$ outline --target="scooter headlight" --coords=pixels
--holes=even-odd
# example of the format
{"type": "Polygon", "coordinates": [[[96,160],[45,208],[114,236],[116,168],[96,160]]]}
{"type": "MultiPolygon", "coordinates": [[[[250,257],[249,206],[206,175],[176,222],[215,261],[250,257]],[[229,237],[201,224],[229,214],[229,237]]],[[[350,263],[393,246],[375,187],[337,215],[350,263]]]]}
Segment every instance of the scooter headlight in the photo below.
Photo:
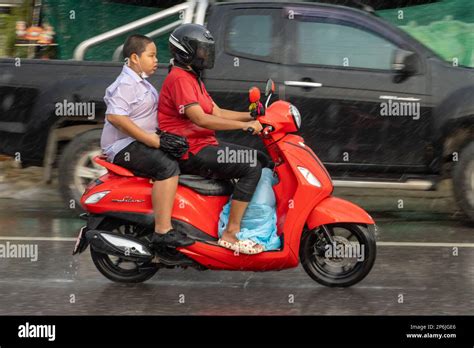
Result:
{"type": "Polygon", "coordinates": [[[298,169],[303,176],[304,176],[308,183],[309,183],[314,186],[319,187],[321,187],[321,183],[320,182],[307,168],[299,166],[297,166],[298,169]]]}
{"type": "Polygon", "coordinates": [[[293,117],[295,123],[297,127],[297,129],[300,129],[301,125],[301,116],[299,111],[294,105],[290,105],[290,112],[293,117]]]}
{"type": "Polygon", "coordinates": [[[109,191],[103,191],[95,193],[94,193],[85,200],[85,204],[93,204],[98,202],[104,197],[111,192],[109,191]]]}

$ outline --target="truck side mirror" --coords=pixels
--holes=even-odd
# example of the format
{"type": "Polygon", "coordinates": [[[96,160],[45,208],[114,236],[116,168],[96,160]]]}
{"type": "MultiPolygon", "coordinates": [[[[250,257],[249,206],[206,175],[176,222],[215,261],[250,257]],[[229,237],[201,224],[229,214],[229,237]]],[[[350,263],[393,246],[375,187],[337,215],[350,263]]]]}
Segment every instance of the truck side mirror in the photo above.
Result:
{"type": "Polygon", "coordinates": [[[409,76],[415,74],[418,70],[418,60],[417,55],[413,52],[405,50],[400,49],[396,49],[393,56],[392,63],[392,71],[395,73],[394,80],[395,83],[399,83],[409,76]]]}

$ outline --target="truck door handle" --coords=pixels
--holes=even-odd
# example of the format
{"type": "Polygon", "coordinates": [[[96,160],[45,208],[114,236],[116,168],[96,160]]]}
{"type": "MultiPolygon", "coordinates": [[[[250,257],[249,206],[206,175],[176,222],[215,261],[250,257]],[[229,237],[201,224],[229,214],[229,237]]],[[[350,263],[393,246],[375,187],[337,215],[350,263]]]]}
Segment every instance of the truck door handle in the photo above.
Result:
{"type": "Polygon", "coordinates": [[[322,84],[320,83],[315,82],[299,81],[284,81],[284,83],[286,86],[290,86],[308,88],[315,88],[322,87],[322,84]]]}
{"type": "Polygon", "coordinates": [[[379,99],[389,100],[404,101],[420,101],[420,98],[408,97],[401,97],[389,95],[381,95],[380,94],[379,99]]]}

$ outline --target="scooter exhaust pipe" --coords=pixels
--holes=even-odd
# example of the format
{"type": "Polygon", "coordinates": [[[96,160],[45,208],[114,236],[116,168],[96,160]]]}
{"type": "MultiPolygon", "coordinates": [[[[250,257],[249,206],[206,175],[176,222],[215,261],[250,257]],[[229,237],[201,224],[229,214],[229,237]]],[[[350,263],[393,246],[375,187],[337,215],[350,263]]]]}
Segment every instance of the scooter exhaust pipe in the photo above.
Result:
{"type": "Polygon", "coordinates": [[[95,230],[88,230],[85,236],[91,247],[98,252],[115,256],[122,258],[126,260],[142,262],[150,261],[154,257],[153,253],[146,244],[134,238],[127,236],[115,234],[107,231],[95,230]]]}

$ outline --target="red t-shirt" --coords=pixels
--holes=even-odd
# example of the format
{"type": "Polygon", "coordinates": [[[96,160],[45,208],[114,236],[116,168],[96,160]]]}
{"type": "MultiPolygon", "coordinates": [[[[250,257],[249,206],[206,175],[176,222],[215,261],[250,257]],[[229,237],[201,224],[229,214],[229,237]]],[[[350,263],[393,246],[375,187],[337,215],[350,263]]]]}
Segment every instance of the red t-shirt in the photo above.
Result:
{"type": "Polygon", "coordinates": [[[210,145],[218,145],[214,130],[206,129],[195,124],[185,115],[185,107],[192,104],[199,104],[206,114],[212,114],[213,108],[213,100],[209,95],[203,83],[199,84],[196,73],[174,66],[165,79],[159,95],[158,112],[158,124],[160,129],[168,132],[186,137],[189,144],[189,151],[182,156],[182,159],[188,159],[190,150],[194,154],[198,153],[203,147],[210,145]]]}

